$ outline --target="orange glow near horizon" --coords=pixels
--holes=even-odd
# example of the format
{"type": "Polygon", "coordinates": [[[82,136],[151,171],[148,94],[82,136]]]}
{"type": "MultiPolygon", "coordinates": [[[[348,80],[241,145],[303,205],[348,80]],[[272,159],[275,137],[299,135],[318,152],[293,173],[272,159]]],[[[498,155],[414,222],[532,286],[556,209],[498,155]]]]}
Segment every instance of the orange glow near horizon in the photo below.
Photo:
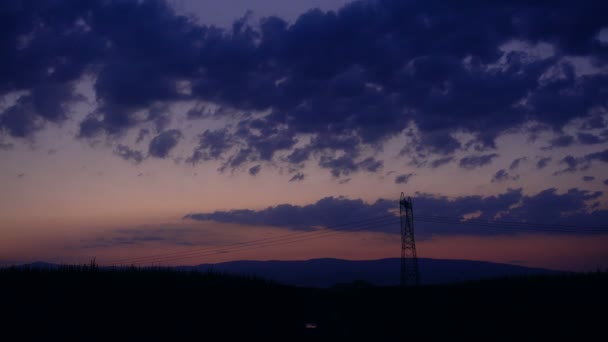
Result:
{"type": "MultiPolygon", "coordinates": [[[[354,260],[364,260],[400,257],[400,239],[398,234],[370,232],[341,232],[322,230],[318,232],[300,232],[273,227],[248,226],[207,222],[193,222],[180,220],[160,225],[140,225],[93,231],[83,231],[76,235],[67,233],[35,237],[24,235],[11,237],[10,243],[0,243],[0,262],[7,264],[16,259],[24,262],[43,261],[61,263],[85,263],[94,258],[101,264],[127,264],[168,266],[223,262],[237,260],[303,260],[319,258],[336,258],[354,260]],[[164,229],[160,240],[136,241],[131,244],[113,241],[112,237],[122,230],[142,233],[147,230],[164,229]],[[238,245],[242,242],[257,241],[281,236],[279,241],[265,240],[248,245],[238,245]],[[107,245],[90,244],[102,237],[107,245]],[[182,234],[173,242],[175,234],[182,234]],[[184,240],[192,245],[183,245],[184,240]]],[[[514,264],[523,266],[578,271],[587,271],[608,267],[608,236],[578,236],[564,235],[523,234],[507,236],[436,236],[418,241],[418,256],[422,258],[475,260],[514,264]]]]}

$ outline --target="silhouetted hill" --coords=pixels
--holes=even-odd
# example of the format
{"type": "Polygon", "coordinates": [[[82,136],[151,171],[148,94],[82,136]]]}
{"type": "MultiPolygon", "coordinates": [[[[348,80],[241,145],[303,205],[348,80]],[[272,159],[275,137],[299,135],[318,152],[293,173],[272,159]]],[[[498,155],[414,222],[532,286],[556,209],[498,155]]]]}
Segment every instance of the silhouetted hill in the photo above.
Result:
{"type": "MultiPolygon", "coordinates": [[[[236,261],[214,264],[204,264],[196,266],[183,266],[178,269],[191,270],[212,270],[232,274],[251,275],[274,280],[284,284],[297,286],[326,287],[341,283],[350,283],[356,280],[362,280],[375,285],[383,286],[398,285],[399,279],[400,259],[396,258],[358,261],[325,258],[302,261],[236,261]]],[[[424,284],[443,284],[510,276],[556,274],[561,272],[551,270],[488,262],[463,260],[423,259],[419,259],[419,266],[421,274],[421,279],[424,284]]]]}
{"type": "MultiPolygon", "coordinates": [[[[328,258],[295,261],[252,261],[248,260],[227,262],[214,264],[203,264],[195,266],[178,266],[173,269],[184,271],[205,271],[212,270],[218,272],[237,275],[253,276],[273,280],[286,285],[327,288],[337,284],[350,283],[357,281],[362,281],[379,286],[393,286],[399,284],[400,258],[394,258],[371,260],[347,260],[328,258]]],[[[447,284],[486,279],[518,276],[559,274],[564,272],[539,268],[532,268],[515,265],[478,261],[442,259],[418,259],[422,284],[447,284]]],[[[46,269],[57,269],[60,265],[43,262],[36,262],[23,265],[31,268],[46,269]]]]}

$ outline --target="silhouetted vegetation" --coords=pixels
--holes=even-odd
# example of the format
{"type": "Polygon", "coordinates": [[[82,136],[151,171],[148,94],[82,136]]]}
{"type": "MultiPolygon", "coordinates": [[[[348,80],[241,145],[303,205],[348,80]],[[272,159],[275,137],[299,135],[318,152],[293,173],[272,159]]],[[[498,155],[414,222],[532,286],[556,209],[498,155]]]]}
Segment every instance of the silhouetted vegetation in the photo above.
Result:
{"type": "Polygon", "coordinates": [[[379,287],[361,281],[325,289],[288,287],[268,280],[209,272],[184,272],[161,268],[151,269],[128,268],[116,269],[100,268],[93,262],[82,266],[64,266],[54,269],[16,267],[0,269],[0,284],[3,314],[8,317],[3,323],[2,334],[6,337],[16,333],[19,341],[29,338],[55,340],[143,340],[175,341],[186,340],[209,341],[242,339],[259,341],[276,340],[287,341],[324,340],[353,341],[460,339],[491,340],[547,340],[551,338],[585,340],[597,334],[603,335],[604,313],[608,303],[608,272],[508,278],[451,285],[424,286],[415,288],[379,287]]]}

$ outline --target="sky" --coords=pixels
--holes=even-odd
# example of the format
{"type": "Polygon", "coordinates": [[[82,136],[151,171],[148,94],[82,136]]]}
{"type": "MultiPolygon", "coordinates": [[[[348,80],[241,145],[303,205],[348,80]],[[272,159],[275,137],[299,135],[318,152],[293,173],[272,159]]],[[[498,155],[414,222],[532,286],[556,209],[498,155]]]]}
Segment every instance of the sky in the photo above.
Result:
{"type": "Polygon", "coordinates": [[[521,2],[516,0],[459,2],[394,0],[358,1],[327,0],[263,1],[226,0],[112,1],[1,1],[0,6],[0,265],[29,262],[81,263],[94,258],[103,264],[193,264],[245,259],[290,260],[331,257],[359,260],[400,256],[398,201],[401,191],[413,198],[418,257],[481,260],[569,270],[608,268],[608,25],[606,1],[521,2]]]}

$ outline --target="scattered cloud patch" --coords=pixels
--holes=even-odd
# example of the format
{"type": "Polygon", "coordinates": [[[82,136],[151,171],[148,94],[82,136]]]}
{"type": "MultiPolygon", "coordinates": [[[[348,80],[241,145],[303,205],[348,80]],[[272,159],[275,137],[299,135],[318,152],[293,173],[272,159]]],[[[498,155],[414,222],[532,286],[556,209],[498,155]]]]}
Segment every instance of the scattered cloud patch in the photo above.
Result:
{"type": "Polygon", "coordinates": [[[575,140],[573,136],[569,135],[563,135],[561,136],[556,138],[550,141],[550,145],[543,149],[560,148],[568,147],[572,145],[573,145],[575,140]]]}
{"type": "Polygon", "coordinates": [[[137,164],[141,163],[144,159],[142,152],[135,150],[134,150],[129,147],[125,145],[119,144],[114,151],[114,153],[126,161],[130,161],[136,164],[137,164]]]}
{"type": "Polygon", "coordinates": [[[591,145],[603,143],[607,140],[605,139],[595,135],[583,132],[579,132],[577,135],[577,138],[580,143],[584,145],[591,145]]]}
{"type": "Polygon", "coordinates": [[[408,173],[410,174],[402,174],[395,177],[395,183],[398,184],[407,184],[412,176],[415,174],[411,173],[408,173]]]}
{"type": "Polygon", "coordinates": [[[568,155],[559,161],[559,164],[565,164],[567,168],[558,171],[553,174],[557,175],[565,173],[572,173],[576,171],[580,163],[580,160],[570,155],[568,155]]]}
{"type": "Polygon", "coordinates": [[[504,169],[499,169],[494,175],[492,179],[492,182],[501,182],[509,180],[517,180],[519,179],[519,175],[513,175],[504,169]]]}
{"type": "Polygon", "coordinates": [[[460,160],[459,165],[461,168],[470,170],[485,166],[490,164],[494,158],[498,157],[498,154],[495,153],[491,154],[473,156],[469,156],[465,157],[460,160]]]}
{"type": "Polygon", "coordinates": [[[173,129],[161,133],[152,139],[149,145],[149,153],[152,157],[161,158],[167,158],[172,149],[176,147],[179,142],[180,138],[182,137],[182,133],[177,129],[173,129]]]}
{"type": "MultiPolygon", "coordinates": [[[[79,138],[88,139],[105,136],[117,146],[128,132],[152,126],[157,133],[166,130],[175,115],[167,109],[173,104],[184,101],[198,104],[187,113],[189,120],[211,116],[204,103],[231,110],[213,112],[213,119],[235,119],[235,125],[218,129],[226,134],[220,142],[203,141],[189,154],[192,163],[221,158],[225,163],[222,169],[236,169],[248,162],[278,162],[275,157],[280,150],[290,156],[279,162],[302,163],[313,157],[336,177],[359,171],[376,172],[383,162],[370,157],[370,148],[380,147],[413,126],[416,132],[411,151],[429,153],[432,168],[441,166],[457,151],[474,147],[480,154],[496,147],[496,137],[531,120],[557,132],[578,118],[594,129],[605,129],[607,73],[599,72],[580,74],[568,56],[584,59],[599,67],[608,63],[606,46],[596,37],[607,26],[603,1],[517,2],[485,2],[472,6],[403,0],[354,1],[337,11],[310,10],[291,23],[273,15],[253,24],[239,18],[230,29],[223,30],[177,14],[167,1],[90,1],[77,3],[59,0],[35,2],[25,6],[1,6],[0,15],[5,19],[0,26],[0,97],[20,91],[23,95],[0,112],[0,131],[20,141],[70,118],[74,104],[82,100],[75,87],[84,76],[92,78],[96,106],[79,125],[79,138]],[[511,41],[524,44],[549,43],[553,53],[540,57],[525,49],[504,49],[511,41]],[[463,144],[453,136],[461,131],[471,135],[473,141],[463,144]],[[563,25],[572,22],[586,25],[563,25]]],[[[179,140],[165,132],[154,137],[148,153],[153,157],[166,158],[179,140]]],[[[574,136],[562,136],[550,142],[553,147],[571,146],[574,136]]],[[[588,133],[575,135],[580,144],[595,144],[599,137],[588,133]]],[[[482,160],[464,159],[459,162],[465,170],[485,165],[482,160]]]]}
{"type": "Polygon", "coordinates": [[[303,181],[305,177],[306,176],[302,173],[297,173],[288,181],[291,182],[296,182],[303,181]]]}
{"type": "Polygon", "coordinates": [[[539,159],[536,164],[537,169],[543,169],[549,164],[552,159],[551,157],[543,157],[539,159]]]}
{"type": "Polygon", "coordinates": [[[512,161],[512,162],[509,167],[509,170],[514,171],[512,170],[517,170],[523,162],[527,161],[527,157],[521,157],[512,161]]]}
{"type": "Polygon", "coordinates": [[[580,170],[581,171],[589,169],[592,163],[597,161],[601,162],[608,163],[608,148],[607,150],[591,153],[585,155],[581,157],[574,157],[569,155],[560,160],[560,164],[564,164],[567,165],[567,168],[557,171],[553,174],[557,175],[565,173],[572,173],[580,170]]]}
{"type": "Polygon", "coordinates": [[[138,144],[144,140],[150,133],[151,132],[147,129],[140,129],[136,140],[136,144],[138,144]]]}
{"type": "Polygon", "coordinates": [[[251,176],[255,176],[259,173],[261,169],[261,165],[257,165],[250,168],[249,167],[249,171],[248,171],[251,176]]]}
{"type": "Polygon", "coordinates": [[[431,163],[431,168],[437,168],[447,164],[454,160],[454,157],[443,157],[433,160],[431,163]]]}
{"type": "MultiPolygon", "coordinates": [[[[591,232],[585,227],[603,227],[608,217],[608,210],[598,209],[599,201],[603,193],[576,189],[571,189],[564,193],[558,193],[556,189],[550,188],[533,195],[524,195],[521,189],[511,189],[501,194],[493,196],[462,196],[453,198],[417,193],[413,197],[417,220],[416,234],[428,239],[433,234],[456,235],[466,234],[485,235],[509,235],[526,233],[559,234],[559,229],[547,229],[547,224],[567,225],[572,227],[570,231],[576,233],[579,226],[581,235],[591,232]],[[504,225],[508,222],[522,223],[518,225],[504,225]],[[495,226],[492,223],[504,223],[495,226]],[[470,213],[477,213],[473,218],[470,213]],[[444,217],[452,219],[447,222],[444,217]],[[536,227],[533,223],[541,224],[536,227]]],[[[259,210],[238,209],[205,213],[192,213],[183,217],[187,220],[210,221],[239,224],[247,226],[273,226],[296,230],[310,230],[316,227],[325,227],[329,229],[349,230],[360,229],[361,225],[344,226],[344,218],[354,213],[370,222],[369,229],[377,231],[399,234],[398,214],[395,213],[398,208],[398,201],[394,199],[382,199],[369,203],[360,200],[341,197],[327,197],[308,205],[300,205],[283,204],[259,210]]],[[[593,233],[601,228],[594,228],[593,233]]]]}

